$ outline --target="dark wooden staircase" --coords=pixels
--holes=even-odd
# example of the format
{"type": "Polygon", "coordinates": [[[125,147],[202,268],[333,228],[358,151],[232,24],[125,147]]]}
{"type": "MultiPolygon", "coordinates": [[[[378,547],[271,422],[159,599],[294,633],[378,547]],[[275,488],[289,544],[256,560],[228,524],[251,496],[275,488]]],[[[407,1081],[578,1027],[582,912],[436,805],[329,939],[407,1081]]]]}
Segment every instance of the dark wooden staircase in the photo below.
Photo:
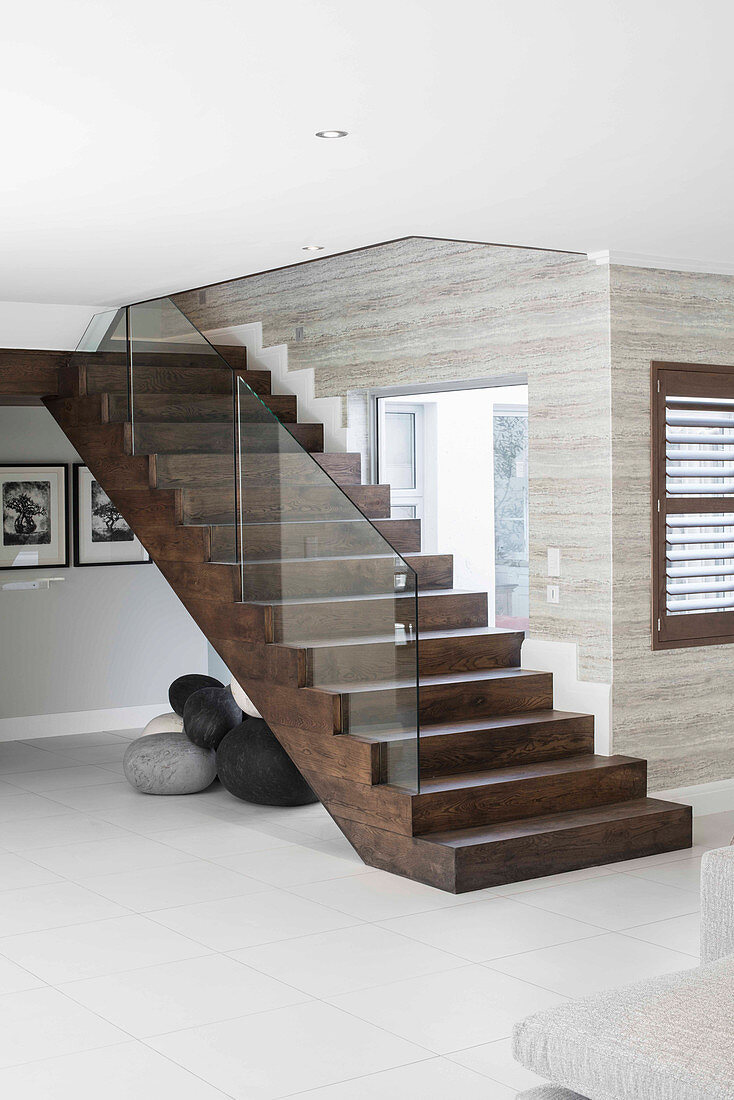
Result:
{"type": "Polygon", "coordinates": [[[323,454],[323,425],[298,422],[295,396],[271,394],[269,372],[247,370],[245,349],[221,349],[232,367],[419,575],[420,793],[386,783],[386,745],[397,754],[408,740],[401,718],[414,696],[414,682],[394,676],[394,637],[384,635],[384,600],[400,601],[385,585],[393,561],[360,556],[358,533],[329,514],[333,497],[312,484],[299,486],[296,461],[288,494],[273,484],[272,423],[251,417],[245,473],[249,523],[246,590],[258,592],[258,600],[241,603],[241,573],[234,556],[231,395],[224,372],[212,370],[209,358],[186,352],[136,361],[135,455],[132,451],[124,358],[116,353],[75,353],[60,370],[58,393],[44,398],[45,404],[149,552],[154,561],[365,862],[454,893],[691,846],[691,808],[646,798],[646,761],[594,755],[593,717],[554,710],[552,674],[520,668],[521,632],[489,629],[487,593],[455,590],[451,555],[421,553],[420,521],[389,519],[389,486],[363,485],[358,454],[323,454]],[[301,557],[306,535],[318,541],[324,559],[301,557]]]}

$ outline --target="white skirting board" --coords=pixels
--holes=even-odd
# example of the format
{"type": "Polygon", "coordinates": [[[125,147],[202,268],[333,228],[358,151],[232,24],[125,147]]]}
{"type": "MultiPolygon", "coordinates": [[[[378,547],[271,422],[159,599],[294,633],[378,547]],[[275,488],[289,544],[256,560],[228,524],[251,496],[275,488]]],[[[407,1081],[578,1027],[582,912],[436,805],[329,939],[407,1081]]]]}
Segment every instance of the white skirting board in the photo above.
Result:
{"type": "Polygon", "coordinates": [[[692,806],[696,817],[734,810],[734,779],[727,779],[682,788],[651,792],[649,796],[692,806]]]}
{"type": "Polygon", "coordinates": [[[31,716],[0,718],[0,742],[69,735],[83,733],[112,732],[116,730],[142,729],[152,718],[170,711],[170,704],[166,701],[158,704],[31,716]]]}
{"type": "Polygon", "coordinates": [[[526,639],[523,643],[521,653],[521,665],[524,669],[552,672],[554,687],[554,709],[591,714],[595,717],[595,752],[602,755],[612,754],[611,735],[611,684],[578,680],[577,644],[572,642],[558,642],[541,639],[526,639]]]}

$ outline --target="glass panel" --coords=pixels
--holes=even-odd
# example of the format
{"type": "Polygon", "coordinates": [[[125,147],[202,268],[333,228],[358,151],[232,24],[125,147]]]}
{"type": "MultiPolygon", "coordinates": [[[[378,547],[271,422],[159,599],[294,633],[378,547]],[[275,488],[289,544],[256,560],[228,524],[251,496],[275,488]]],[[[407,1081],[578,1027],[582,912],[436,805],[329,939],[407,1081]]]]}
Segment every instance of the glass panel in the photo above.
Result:
{"type": "Polygon", "coordinates": [[[87,393],[111,392],[117,395],[116,399],[125,420],[129,419],[128,366],[127,343],[127,309],[123,308],[102,312],[94,316],[87,327],[75,351],[75,357],[85,361],[87,393]]]}
{"type": "Polygon", "coordinates": [[[316,450],[318,443],[307,425],[293,425],[293,435],[241,381],[238,390],[239,518],[243,601],[267,603],[272,609],[274,642],[306,648],[312,684],[340,695],[341,733],[380,741],[384,781],[413,790],[418,790],[417,585],[415,573],[297,439],[316,450]]]}
{"type": "Polygon", "coordinates": [[[528,425],[526,409],[512,409],[495,406],[493,418],[495,562],[495,626],[525,630],[529,624],[529,553],[527,465],[528,455],[528,425]]]}
{"type": "Polygon", "coordinates": [[[236,491],[234,387],[235,376],[231,367],[168,298],[129,307],[129,375],[130,407],[127,416],[122,402],[110,396],[110,420],[131,420],[133,453],[156,455],[156,487],[182,489],[182,517],[185,525],[212,527],[212,558],[218,562],[236,562],[236,491]]]}

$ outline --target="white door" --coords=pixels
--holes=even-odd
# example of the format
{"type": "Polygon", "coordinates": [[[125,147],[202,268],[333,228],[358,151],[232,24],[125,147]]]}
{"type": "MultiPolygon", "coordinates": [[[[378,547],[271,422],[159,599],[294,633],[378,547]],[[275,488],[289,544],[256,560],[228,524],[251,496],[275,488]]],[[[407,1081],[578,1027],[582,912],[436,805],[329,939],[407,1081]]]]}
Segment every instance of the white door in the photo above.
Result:
{"type": "Polygon", "coordinates": [[[380,399],[378,403],[378,482],[391,485],[391,518],[399,519],[410,518],[425,519],[425,442],[424,409],[422,404],[398,403],[392,400],[380,399]]]}

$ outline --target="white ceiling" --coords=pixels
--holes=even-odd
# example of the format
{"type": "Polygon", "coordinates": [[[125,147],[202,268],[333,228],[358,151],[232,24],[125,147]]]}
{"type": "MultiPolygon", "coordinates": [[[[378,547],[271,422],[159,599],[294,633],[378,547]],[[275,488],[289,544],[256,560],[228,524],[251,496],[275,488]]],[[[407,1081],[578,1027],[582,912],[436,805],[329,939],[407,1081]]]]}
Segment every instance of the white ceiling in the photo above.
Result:
{"type": "Polygon", "coordinates": [[[415,233],[588,252],[607,248],[711,263],[734,262],[734,223],[731,216],[734,151],[732,140],[734,5],[726,0],[363,0],[40,0],[4,6],[0,46],[1,170],[0,175],[0,300],[117,304],[307,259],[303,244],[322,243],[329,253],[415,233]],[[319,141],[313,132],[332,127],[351,131],[344,141],[319,141]]]}

